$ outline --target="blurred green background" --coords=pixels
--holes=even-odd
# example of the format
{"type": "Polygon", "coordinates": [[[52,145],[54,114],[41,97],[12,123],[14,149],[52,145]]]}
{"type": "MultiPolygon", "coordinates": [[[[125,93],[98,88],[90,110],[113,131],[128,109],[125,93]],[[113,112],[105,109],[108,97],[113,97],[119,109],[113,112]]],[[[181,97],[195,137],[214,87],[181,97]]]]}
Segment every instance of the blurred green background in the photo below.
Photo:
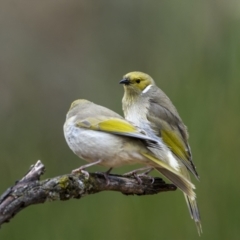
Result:
{"type": "MultiPolygon", "coordinates": [[[[79,98],[85,98],[109,108],[121,114],[122,85],[117,84],[124,74],[130,71],[139,70],[150,74],[173,101],[190,132],[190,141],[195,163],[201,178],[201,182],[196,182],[199,206],[201,211],[203,230],[202,240],[239,239],[240,230],[239,189],[239,162],[240,82],[240,2],[232,0],[227,1],[221,0],[182,1],[172,0],[151,1],[121,0],[103,1],[72,0],[14,1],[1,0],[0,5],[0,139],[0,193],[25,174],[30,165],[41,159],[47,168],[45,178],[67,173],[85,163],[72,153],[65,142],[62,127],[65,120],[65,115],[72,101],[79,98]]],[[[128,239],[173,239],[186,240],[199,239],[194,223],[190,218],[184,199],[180,191],[142,197],[133,196],[128,197],[112,192],[104,192],[78,200],[50,203],[30,207],[18,214],[9,224],[5,224],[0,231],[0,240],[31,239],[37,240],[48,239],[128,239]]],[[[95,167],[89,171],[105,171],[103,167],[95,167]]],[[[119,173],[126,172],[129,168],[114,169],[119,173]]]]}

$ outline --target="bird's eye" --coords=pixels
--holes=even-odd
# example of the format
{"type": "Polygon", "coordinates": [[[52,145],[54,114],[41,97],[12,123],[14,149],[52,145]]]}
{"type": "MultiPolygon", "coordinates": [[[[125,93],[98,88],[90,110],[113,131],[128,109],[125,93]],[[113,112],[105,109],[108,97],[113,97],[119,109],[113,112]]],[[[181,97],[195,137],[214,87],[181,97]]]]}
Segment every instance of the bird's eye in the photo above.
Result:
{"type": "Polygon", "coordinates": [[[138,79],[137,78],[136,83],[140,83],[140,79],[138,79]]]}

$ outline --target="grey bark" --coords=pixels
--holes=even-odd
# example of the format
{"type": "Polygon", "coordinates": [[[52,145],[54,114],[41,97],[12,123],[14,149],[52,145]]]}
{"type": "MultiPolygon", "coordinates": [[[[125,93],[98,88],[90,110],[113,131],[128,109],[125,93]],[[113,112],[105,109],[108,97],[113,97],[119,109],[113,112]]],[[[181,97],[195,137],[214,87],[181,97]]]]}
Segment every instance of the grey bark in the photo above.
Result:
{"type": "Polygon", "coordinates": [[[7,189],[0,197],[0,226],[4,223],[8,222],[19,212],[23,209],[31,205],[36,204],[43,203],[47,201],[64,200],[68,200],[72,198],[80,199],[81,197],[96,193],[103,191],[115,191],[120,192],[126,195],[137,195],[139,196],[156,194],[161,192],[172,191],[176,190],[176,187],[172,184],[167,184],[160,178],[154,178],[154,180],[144,175],[140,176],[142,183],[140,184],[134,177],[128,176],[114,175],[112,174],[108,175],[108,180],[107,182],[103,174],[99,173],[89,173],[85,171],[78,174],[68,174],[40,181],[40,176],[44,174],[45,167],[39,159],[35,164],[31,166],[29,171],[25,174],[23,178],[15,183],[15,185],[7,189]]]}

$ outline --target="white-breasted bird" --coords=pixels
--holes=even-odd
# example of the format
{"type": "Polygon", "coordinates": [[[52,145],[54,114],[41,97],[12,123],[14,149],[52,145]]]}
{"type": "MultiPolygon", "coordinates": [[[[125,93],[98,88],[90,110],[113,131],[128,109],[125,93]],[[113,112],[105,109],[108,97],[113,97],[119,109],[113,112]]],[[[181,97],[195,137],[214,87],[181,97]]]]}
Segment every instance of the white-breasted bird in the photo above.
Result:
{"type": "MultiPolygon", "coordinates": [[[[199,180],[199,177],[192,159],[191,150],[188,141],[188,134],[187,129],[174,106],[169,98],[161,89],[157,87],[154,80],[146,73],[136,71],[127,73],[119,83],[124,85],[124,95],[122,100],[124,116],[128,120],[132,122],[137,126],[144,130],[148,136],[156,140],[159,139],[171,152],[167,153],[168,157],[166,161],[171,167],[176,168],[178,172],[191,182],[189,171],[199,180]]],[[[196,224],[199,235],[202,231],[199,209],[197,205],[196,198],[191,198],[185,192],[184,194],[191,216],[196,224]]],[[[168,178],[174,182],[169,176],[168,178]]]]}
{"type": "Polygon", "coordinates": [[[172,152],[163,144],[159,141],[146,135],[145,131],[135,126],[116,113],[106,108],[83,99],[80,99],[73,102],[67,114],[64,126],[64,132],[65,138],[71,150],[79,157],[89,162],[89,164],[85,165],[73,171],[78,171],[90,166],[98,164],[110,168],[118,167],[123,165],[132,164],[141,164],[155,168],[174,183],[178,187],[191,199],[195,199],[194,185],[184,176],[179,172],[177,167],[172,166],[167,163],[168,154],[172,152]]]}

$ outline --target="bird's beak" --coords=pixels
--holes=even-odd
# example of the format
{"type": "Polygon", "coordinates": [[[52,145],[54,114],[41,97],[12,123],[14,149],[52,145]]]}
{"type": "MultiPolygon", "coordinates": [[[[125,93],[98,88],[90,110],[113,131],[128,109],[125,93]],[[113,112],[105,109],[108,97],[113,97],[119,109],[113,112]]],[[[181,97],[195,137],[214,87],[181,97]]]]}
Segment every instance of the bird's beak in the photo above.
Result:
{"type": "Polygon", "coordinates": [[[126,78],[122,79],[119,83],[120,84],[129,85],[130,84],[130,80],[126,78]]]}

